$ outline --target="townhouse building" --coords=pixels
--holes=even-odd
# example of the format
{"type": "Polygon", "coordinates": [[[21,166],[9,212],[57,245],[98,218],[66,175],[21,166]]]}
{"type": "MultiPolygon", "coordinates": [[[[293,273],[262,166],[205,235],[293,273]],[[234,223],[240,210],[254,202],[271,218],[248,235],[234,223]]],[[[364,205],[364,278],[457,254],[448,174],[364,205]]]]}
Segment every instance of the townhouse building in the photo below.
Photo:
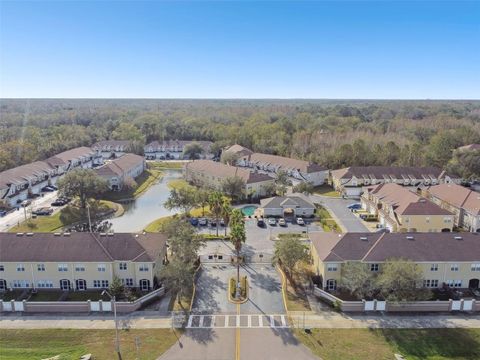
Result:
{"type": "Polygon", "coordinates": [[[146,162],[144,157],[134,154],[125,154],[113,160],[108,161],[102,166],[95,170],[97,174],[108,182],[109,189],[113,191],[120,191],[124,186],[127,179],[135,179],[145,171],[146,167],[146,162]]]}
{"type": "Polygon", "coordinates": [[[310,182],[315,186],[324,184],[328,177],[328,169],[317,164],[312,163],[308,161],[268,154],[251,152],[250,150],[239,145],[233,145],[225,150],[225,153],[237,156],[236,165],[242,167],[246,167],[256,171],[263,172],[274,175],[274,176],[281,171],[286,172],[289,176],[298,181],[310,182]]]}
{"type": "Polygon", "coordinates": [[[134,234],[130,233],[93,233],[80,232],[76,233],[0,233],[0,292],[9,289],[58,289],[66,291],[79,291],[108,288],[114,277],[119,277],[126,287],[138,288],[144,291],[150,290],[156,285],[159,272],[162,267],[166,253],[166,238],[163,234],[155,233],[134,234]]]}
{"type": "Polygon", "coordinates": [[[295,193],[287,196],[276,196],[260,200],[261,209],[264,217],[282,217],[286,218],[305,217],[313,217],[316,209],[315,205],[306,197],[302,194],[295,193]]]}
{"type": "Polygon", "coordinates": [[[193,144],[198,144],[204,150],[200,155],[200,159],[213,159],[214,155],[211,150],[213,143],[210,141],[179,140],[165,140],[163,141],[154,141],[146,145],[144,149],[145,156],[147,160],[154,160],[158,159],[163,160],[175,160],[188,159],[188,156],[184,152],[187,147],[193,144]]]}
{"type": "Polygon", "coordinates": [[[409,189],[394,183],[385,183],[374,186],[365,187],[361,199],[362,208],[372,214],[376,215],[381,225],[393,232],[445,232],[453,230],[454,222],[454,214],[421,196],[409,189]]]}
{"type": "Polygon", "coordinates": [[[433,167],[398,167],[376,166],[352,166],[345,168],[331,171],[330,176],[330,181],[335,190],[340,192],[343,197],[352,198],[359,198],[363,191],[363,187],[385,183],[394,183],[399,185],[417,188],[435,185],[445,183],[455,183],[460,184],[463,179],[447,173],[441,169],[433,167]]]}
{"type": "Polygon", "coordinates": [[[360,262],[365,264],[371,272],[377,273],[381,271],[384,263],[390,259],[408,259],[419,265],[423,275],[423,283],[417,287],[438,288],[443,287],[479,289],[480,276],[480,234],[474,233],[353,233],[338,234],[332,233],[314,232],[309,234],[311,242],[311,251],[315,273],[320,276],[323,288],[327,290],[334,290],[341,284],[342,276],[342,266],[348,262],[360,262]]]}
{"type": "Polygon", "coordinates": [[[40,194],[43,188],[48,185],[55,185],[59,178],[67,172],[77,168],[90,168],[101,165],[103,161],[102,157],[96,152],[90,148],[86,147],[79,147],[58,154],[43,161],[38,161],[1,172],[0,175],[0,201],[3,201],[7,205],[13,207],[35,194],[40,194]]]}
{"type": "Polygon", "coordinates": [[[104,140],[96,143],[92,145],[92,149],[101,154],[104,159],[112,159],[117,158],[127,153],[132,151],[132,142],[129,140],[104,140]]]}
{"type": "Polygon", "coordinates": [[[266,174],[251,171],[237,167],[209,160],[196,160],[186,164],[184,168],[184,174],[186,181],[196,185],[208,187],[220,190],[224,181],[228,178],[237,177],[243,181],[244,185],[244,192],[245,196],[250,196],[254,198],[266,196],[268,191],[268,187],[274,184],[274,178],[266,174]]]}
{"type": "Polygon", "coordinates": [[[455,226],[465,229],[471,232],[480,232],[480,193],[456,184],[441,184],[424,189],[424,195],[429,199],[441,207],[453,213],[455,226]]]}

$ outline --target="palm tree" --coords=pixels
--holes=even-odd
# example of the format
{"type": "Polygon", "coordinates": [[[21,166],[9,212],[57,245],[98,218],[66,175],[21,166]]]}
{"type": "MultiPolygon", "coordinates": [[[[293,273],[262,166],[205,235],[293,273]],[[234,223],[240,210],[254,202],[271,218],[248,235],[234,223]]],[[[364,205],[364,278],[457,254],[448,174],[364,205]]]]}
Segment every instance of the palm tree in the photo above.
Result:
{"type": "Polygon", "coordinates": [[[197,193],[197,199],[198,205],[202,207],[202,215],[204,218],[205,214],[205,206],[209,204],[209,200],[210,192],[208,189],[199,189],[199,190],[197,193]]]}
{"type": "Polygon", "coordinates": [[[240,265],[239,258],[242,245],[246,241],[245,226],[243,215],[239,209],[234,209],[231,214],[230,221],[230,238],[236,252],[237,262],[237,287],[240,281],[240,265]]]}
{"type": "Polygon", "coordinates": [[[225,238],[227,235],[227,227],[229,224],[232,212],[232,208],[230,203],[230,199],[226,198],[225,197],[223,202],[222,209],[222,213],[221,215],[224,222],[225,228],[225,238]]]}
{"type": "Polygon", "coordinates": [[[211,211],[216,221],[216,234],[218,237],[218,222],[220,217],[222,213],[223,203],[223,198],[222,193],[218,192],[219,191],[215,191],[210,194],[208,201],[210,207],[210,211],[211,211]]]}

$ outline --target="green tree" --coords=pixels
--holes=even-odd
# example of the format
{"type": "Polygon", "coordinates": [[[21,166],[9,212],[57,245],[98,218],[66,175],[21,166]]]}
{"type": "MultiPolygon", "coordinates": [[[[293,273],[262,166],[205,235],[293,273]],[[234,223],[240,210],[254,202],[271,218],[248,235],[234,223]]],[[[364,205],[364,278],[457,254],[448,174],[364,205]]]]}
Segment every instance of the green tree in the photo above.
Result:
{"type": "Polygon", "coordinates": [[[186,146],[183,153],[184,157],[185,157],[192,160],[199,159],[202,154],[204,153],[204,149],[199,143],[193,142],[186,146]]]}
{"type": "Polygon", "coordinates": [[[221,188],[223,192],[229,196],[234,200],[238,200],[244,197],[245,193],[245,181],[241,178],[237,176],[232,176],[234,177],[228,177],[224,179],[221,185],[221,188]]]}
{"type": "Polygon", "coordinates": [[[195,263],[198,258],[198,252],[205,244],[204,240],[197,234],[196,229],[183,219],[180,217],[175,217],[162,225],[162,232],[167,236],[169,248],[172,255],[185,263],[195,263]]]}
{"type": "Polygon", "coordinates": [[[293,281],[293,276],[296,267],[299,262],[309,260],[308,247],[303,244],[297,239],[292,236],[281,239],[275,242],[274,251],[274,262],[280,264],[287,274],[289,278],[291,284],[293,281]]]}
{"type": "Polygon", "coordinates": [[[177,295],[177,300],[179,305],[182,305],[181,299],[190,297],[193,290],[193,286],[195,270],[195,266],[191,263],[186,263],[178,258],[173,258],[168,264],[163,267],[160,273],[160,278],[164,281],[166,286],[173,293],[177,295]]]}
{"type": "Polygon", "coordinates": [[[187,187],[183,187],[176,189],[172,189],[170,192],[170,196],[164,204],[165,208],[170,210],[175,209],[181,209],[186,217],[189,213],[197,204],[197,198],[196,194],[195,189],[189,186],[185,186],[187,187]]]}
{"type": "Polygon", "coordinates": [[[369,298],[373,296],[376,290],[375,281],[375,274],[369,269],[368,265],[360,262],[349,261],[342,264],[342,278],[339,286],[347,290],[352,294],[359,298],[369,298]]]}
{"type": "Polygon", "coordinates": [[[293,188],[293,192],[301,193],[311,195],[309,194],[313,194],[314,190],[314,187],[312,183],[308,182],[300,182],[300,183],[294,186],[293,188]]]}
{"type": "Polygon", "coordinates": [[[97,175],[95,171],[90,169],[76,169],[67,173],[58,181],[57,185],[62,196],[73,197],[78,197],[82,209],[86,208],[87,200],[90,198],[94,198],[106,192],[108,188],[107,181],[97,175]]]}
{"type": "Polygon", "coordinates": [[[225,238],[227,235],[227,228],[230,222],[230,220],[232,213],[233,210],[231,204],[230,199],[224,198],[223,200],[221,216],[224,222],[225,238]]]}
{"type": "Polygon", "coordinates": [[[447,171],[456,175],[460,176],[465,179],[480,179],[480,150],[473,151],[458,151],[454,152],[454,156],[449,162],[447,166],[447,171]]]}
{"type": "Polygon", "coordinates": [[[208,202],[209,202],[210,210],[216,221],[216,234],[218,237],[219,218],[221,217],[223,206],[223,202],[224,202],[222,193],[217,191],[215,191],[210,194],[208,202]]]}
{"type": "Polygon", "coordinates": [[[205,216],[205,208],[209,203],[209,199],[211,191],[209,189],[203,188],[199,188],[196,193],[197,205],[201,207],[202,209],[202,216],[205,216]]]}
{"type": "Polygon", "coordinates": [[[423,273],[421,267],[417,264],[410,260],[400,259],[390,259],[381,265],[381,270],[377,278],[376,285],[386,300],[393,301],[403,301],[424,300],[430,298],[430,290],[423,288],[423,273]]]}
{"type": "Polygon", "coordinates": [[[234,209],[231,214],[230,221],[230,239],[235,249],[237,260],[237,285],[240,280],[240,254],[243,244],[246,240],[245,224],[244,219],[242,212],[238,209],[234,209]]]}
{"type": "Polygon", "coordinates": [[[124,285],[122,283],[121,279],[117,276],[113,276],[112,282],[110,284],[108,289],[111,295],[116,297],[117,301],[124,293],[125,288],[124,285]]]}

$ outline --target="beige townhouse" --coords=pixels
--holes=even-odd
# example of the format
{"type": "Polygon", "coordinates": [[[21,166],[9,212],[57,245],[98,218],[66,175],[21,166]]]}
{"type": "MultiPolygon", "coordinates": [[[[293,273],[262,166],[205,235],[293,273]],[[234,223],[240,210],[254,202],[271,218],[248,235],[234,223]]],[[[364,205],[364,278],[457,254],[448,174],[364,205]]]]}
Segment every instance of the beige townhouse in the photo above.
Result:
{"type": "Polygon", "coordinates": [[[150,160],[160,159],[161,160],[169,160],[188,159],[184,152],[187,147],[193,144],[197,144],[201,147],[203,151],[200,155],[200,159],[213,159],[214,155],[211,150],[213,143],[209,141],[181,140],[166,140],[162,141],[154,141],[146,145],[144,148],[145,157],[150,160]]]}
{"type": "Polygon", "coordinates": [[[208,187],[220,190],[224,182],[227,178],[238,177],[244,182],[244,192],[245,196],[258,197],[267,196],[268,187],[274,183],[274,179],[269,175],[256,172],[251,172],[248,170],[214,161],[208,160],[196,160],[185,164],[184,171],[185,179],[189,182],[196,185],[208,187]]]}
{"type": "Polygon", "coordinates": [[[331,171],[330,177],[330,181],[335,190],[339,191],[344,197],[353,198],[359,198],[363,192],[363,187],[385,183],[395,183],[399,185],[416,188],[446,183],[461,183],[461,178],[449,174],[439,168],[431,167],[399,167],[377,166],[352,166],[345,168],[331,171]]]}
{"type": "Polygon", "coordinates": [[[328,177],[328,169],[317,164],[308,161],[269,154],[259,153],[254,152],[237,144],[226,149],[223,153],[235,155],[236,159],[236,166],[245,167],[258,171],[267,173],[276,174],[281,171],[285,172],[295,180],[300,181],[309,182],[315,186],[324,184],[328,177]]]}
{"type": "Polygon", "coordinates": [[[140,289],[146,292],[156,286],[158,275],[166,255],[166,238],[163,234],[155,233],[136,234],[132,233],[94,233],[78,232],[76,233],[0,233],[0,292],[9,289],[55,289],[77,291],[108,288],[115,276],[121,279],[125,286],[140,289]]]}
{"type": "Polygon", "coordinates": [[[427,188],[424,192],[425,196],[441,207],[451,212],[455,215],[454,222],[457,227],[465,229],[472,232],[480,232],[480,193],[465,187],[455,184],[443,184],[427,188]]]}
{"type": "Polygon", "coordinates": [[[102,166],[95,170],[98,175],[106,180],[111,191],[121,191],[127,179],[135,179],[141,175],[146,169],[146,162],[144,157],[134,154],[129,153],[107,162],[102,166]]]}
{"type": "Polygon", "coordinates": [[[104,140],[96,143],[92,145],[92,149],[99,153],[105,159],[112,159],[117,158],[129,152],[132,152],[132,142],[129,140],[104,140]]]}
{"type": "Polygon", "coordinates": [[[472,233],[348,233],[342,234],[332,233],[314,232],[309,234],[311,242],[311,252],[315,273],[321,277],[323,288],[327,290],[335,290],[342,280],[342,265],[348,262],[360,262],[366,264],[371,272],[379,272],[382,268],[382,264],[389,259],[398,258],[407,259],[413,261],[419,265],[423,272],[423,284],[419,284],[420,287],[435,288],[446,286],[454,288],[463,288],[478,289],[480,278],[480,234],[472,233]]]}
{"type": "Polygon", "coordinates": [[[374,186],[365,187],[361,199],[362,208],[370,213],[377,216],[380,224],[392,232],[448,232],[453,230],[454,222],[454,214],[421,196],[409,189],[394,183],[385,183],[374,186]]]}

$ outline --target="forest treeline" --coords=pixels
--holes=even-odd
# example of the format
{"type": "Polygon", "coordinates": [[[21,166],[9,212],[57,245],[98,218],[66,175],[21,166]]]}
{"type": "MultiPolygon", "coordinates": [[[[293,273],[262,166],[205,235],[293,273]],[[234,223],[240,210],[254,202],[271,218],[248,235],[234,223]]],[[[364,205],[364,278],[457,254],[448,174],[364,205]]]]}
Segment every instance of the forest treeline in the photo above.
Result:
{"type": "Polygon", "coordinates": [[[333,169],[353,165],[396,165],[449,167],[470,176],[478,170],[463,170],[457,162],[480,163],[478,153],[468,159],[454,159],[453,149],[471,143],[480,143],[480,101],[381,101],[341,100],[124,100],[87,99],[83,100],[47,100],[1,99],[0,104],[0,171],[29,162],[45,158],[77,146],[90,145],[102,139],[118,139],[131,140],[140,146],[153,140],[178,139],[212,140],[217,148],[236,143],[243,145],[255,151],[295,157],[312,161],[333,169]]]}

